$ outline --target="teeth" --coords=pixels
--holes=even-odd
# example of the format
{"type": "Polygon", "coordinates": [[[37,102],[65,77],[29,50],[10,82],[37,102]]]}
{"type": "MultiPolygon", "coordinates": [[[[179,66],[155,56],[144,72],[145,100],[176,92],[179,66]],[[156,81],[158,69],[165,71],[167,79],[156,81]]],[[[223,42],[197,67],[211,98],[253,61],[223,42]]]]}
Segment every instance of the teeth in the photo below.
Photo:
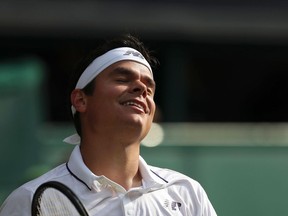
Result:
{"type": "Polygon", "coordinates": [[[129,106],[133,105],[143,110],[144,110],[143,106],[141,106],[141,105],[134,102],[128,102],[124,103],[125,106],[129,106]]]}

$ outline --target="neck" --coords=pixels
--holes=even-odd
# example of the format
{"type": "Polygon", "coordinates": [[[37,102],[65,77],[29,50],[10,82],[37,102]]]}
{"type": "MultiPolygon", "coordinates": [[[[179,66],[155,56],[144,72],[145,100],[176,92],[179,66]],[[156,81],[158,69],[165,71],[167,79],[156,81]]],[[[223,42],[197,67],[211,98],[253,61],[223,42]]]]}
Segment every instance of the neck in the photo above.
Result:
{"type": "Polygon", "coordinates": [[[82,140],[80,148],[83,160],[86,165],[94,174],[99,176],[102,175],[119,184],[124,188],[128,190],[133,187],[141,186],[141,175],[139,171],[139,159],[140,143],[132,143],[128,145],[119,142],[115,143],[108,142],[106,143],[98,139],[96,143],[87,142],[86,139],[82,140]]]}

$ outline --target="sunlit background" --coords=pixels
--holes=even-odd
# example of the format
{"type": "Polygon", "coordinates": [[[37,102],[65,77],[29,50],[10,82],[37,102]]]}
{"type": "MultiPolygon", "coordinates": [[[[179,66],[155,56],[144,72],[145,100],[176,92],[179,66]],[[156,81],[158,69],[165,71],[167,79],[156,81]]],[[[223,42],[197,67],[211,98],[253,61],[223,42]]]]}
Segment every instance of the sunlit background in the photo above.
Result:
{"type": "Polygon", "coordinates": [[[158,108],[157,117],[148,137],[143,142],[141,153],[148,163],[180,171],[199,181],[205,189],[218,214],[222,216],[255,216],[288,215],[287,201],[288,187],[288,25],[288,2],[280,0],[236,0],[232,1],[192,0],[115,1],[37,0],[3,0],[0,4],[0,166],[1,173],[0,184],[0,203],[18,186],[65,161],[73,147],[62,142],[64,138],[74,132],[67,103],[66,92],[69,75],[81,57],[105,38],[127,32],[136,34],[153,50],[160,61],[160,67],[153,72],[157,83],[156,101],[158,108]]]}

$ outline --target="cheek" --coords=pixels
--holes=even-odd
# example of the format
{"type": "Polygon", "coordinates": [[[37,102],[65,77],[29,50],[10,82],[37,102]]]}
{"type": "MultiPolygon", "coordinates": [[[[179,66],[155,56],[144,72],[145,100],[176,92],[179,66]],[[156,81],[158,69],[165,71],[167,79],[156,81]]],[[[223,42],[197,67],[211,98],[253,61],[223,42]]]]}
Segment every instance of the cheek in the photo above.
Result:
{"type": "Polygon", "coordinates": [[[98,98],[100,103],[103,102],[108,101],[115,100],[123,90],[119,87],[117,87],[109,85],[104,85],[100,86],[100,84],[96,90],[95,88],[94,97],[97,101],[98,98]]]}
{"type": "Polygon", "coordinates": [[[149,102],[150,106],[150,116],[154,117],[153,116],[155,115],[156,110],[156,106],[154,100],[150,100],[149,102]]]}

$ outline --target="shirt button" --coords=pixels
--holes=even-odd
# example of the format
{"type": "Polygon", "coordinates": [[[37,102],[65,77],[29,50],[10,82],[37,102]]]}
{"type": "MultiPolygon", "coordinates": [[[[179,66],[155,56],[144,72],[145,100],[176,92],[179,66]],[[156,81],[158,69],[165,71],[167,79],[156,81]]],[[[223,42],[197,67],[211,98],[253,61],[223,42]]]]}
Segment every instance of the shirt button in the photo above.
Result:
{"type": "Polygon", "coordinates": [[[133,209],[129,209],[127,212],[128,215],[133,215],[133,209]]]}

